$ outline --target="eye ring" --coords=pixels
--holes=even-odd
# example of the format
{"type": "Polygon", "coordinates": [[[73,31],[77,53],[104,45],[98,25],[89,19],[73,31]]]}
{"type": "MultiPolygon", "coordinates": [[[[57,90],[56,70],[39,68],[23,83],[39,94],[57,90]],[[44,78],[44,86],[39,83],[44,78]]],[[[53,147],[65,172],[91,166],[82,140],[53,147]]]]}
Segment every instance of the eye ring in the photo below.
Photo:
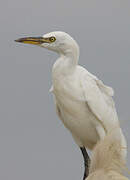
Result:
{"type": "Polygon", "coordinates": [[[50,42],[53,42],[57,39],[54,37],[50,37],[49,41],[50,39],[50,42]]]}

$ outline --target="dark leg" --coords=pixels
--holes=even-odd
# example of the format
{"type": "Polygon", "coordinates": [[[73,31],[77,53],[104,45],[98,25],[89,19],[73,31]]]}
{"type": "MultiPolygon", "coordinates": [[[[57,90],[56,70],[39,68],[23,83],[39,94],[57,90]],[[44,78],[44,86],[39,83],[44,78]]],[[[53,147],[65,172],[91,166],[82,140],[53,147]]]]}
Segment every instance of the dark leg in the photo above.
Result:
{"type": "Polygon", "coordinates": [[[85,180],[85,179],[89,174],[89,169],[90,159],[88,154],[85,148],[86,147],[80,147],[84,160],[84,167],[85,167],[83,180],[85,180]]]}

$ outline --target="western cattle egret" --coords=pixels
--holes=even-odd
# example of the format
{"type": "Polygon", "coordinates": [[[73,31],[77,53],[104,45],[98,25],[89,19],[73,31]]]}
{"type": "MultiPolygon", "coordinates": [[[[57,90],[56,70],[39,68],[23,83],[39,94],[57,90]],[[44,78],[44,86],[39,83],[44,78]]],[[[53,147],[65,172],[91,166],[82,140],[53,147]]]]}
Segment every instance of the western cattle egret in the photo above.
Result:
{"type": "MultiPolygon", "coordinates": [[[[60,57],[56,61],[53,66],[52,71],[52,80],[53,84],[51,90],[54,94],[55,100],[56,110],[59,117],[62,121],[66,128],[68,128],[72,135],[75,141],[81,149],[84,159],[85,166],[84,179],[88,176],[88,171],[89,157],[85,148],[92,150],[96,144],[99,140],[103,139],[108,132],[115,127],[119,126],[119,123],[114,103],[112,97],[114,93],[112,88],[105,85],[95,76],[90,73],[84,68],[78,65],[79,55],[79,47],[75,40],[71,36],[64,32],[57,31],[46,34],[41,37],[31,37],[21,38],[15,41],[23,43],[34,44],[47,49],[54,51],[58,53],[60,57]]],[[[126,147],[126,142],[123,134],[120,129],[119,134],[120,139],[123,147],[126,147]]],[[[126,149],[122,150],[122,154],[125,158],[126,153],[126,149]]]]}
{"type": "Polygon", "coordinates": [[[125,169],[127,170],[125,161],[124,160],[122,157],[122,147],[120,139],[120,137],[118,137],[118,132],[121,129],[117,128],[113,130],[111,132],[105,136],[104,140],[99,141],[95,147],[94,148],[92,154],[91,163],[89,169],[89,176],[85,179],[88,180],[129,180],[123,174],[123,170],[125,169]]]}

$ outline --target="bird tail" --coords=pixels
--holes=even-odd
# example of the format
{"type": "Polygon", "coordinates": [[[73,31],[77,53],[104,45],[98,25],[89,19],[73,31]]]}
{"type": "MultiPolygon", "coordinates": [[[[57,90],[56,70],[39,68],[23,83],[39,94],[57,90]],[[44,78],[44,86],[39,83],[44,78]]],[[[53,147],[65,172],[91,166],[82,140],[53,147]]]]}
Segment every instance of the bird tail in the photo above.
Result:
{"type": "Polygon", "coordinates": [[[119,127],[111,132],[103,139],[105,140],[100,141],[95,147],[93,151],[90,167],[90,173],[92,173],[97,170],[99,169],[106,170],[110,170],[114,171],[118,173],[122,173],[123,168],[125,168],[125,160],[123,156],[122,155],[122,151],[127,147],[122,147],[122,142],[120,138],[121,136],[119,135],[121,131],[121,130],[119,127]]]}

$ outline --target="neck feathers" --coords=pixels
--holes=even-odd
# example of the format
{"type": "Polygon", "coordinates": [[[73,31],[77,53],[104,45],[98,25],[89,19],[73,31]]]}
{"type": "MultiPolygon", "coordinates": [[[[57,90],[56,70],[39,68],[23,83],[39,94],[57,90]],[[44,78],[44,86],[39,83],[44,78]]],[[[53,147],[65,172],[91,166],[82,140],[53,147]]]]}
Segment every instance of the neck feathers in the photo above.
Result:
{"type": "Polygon", "coordinates": [[[64,59],[67,59],[70,64],[73,65],[77,65],[78,64],[79,56],[79,47],[77,43],[75,42],[77,41],[73,41],[73,43],[68,45],[70,46],[68,47],[67,47],[63,50],[65,51],[60,52],[61,57],[64,57],[64,59]]]}

